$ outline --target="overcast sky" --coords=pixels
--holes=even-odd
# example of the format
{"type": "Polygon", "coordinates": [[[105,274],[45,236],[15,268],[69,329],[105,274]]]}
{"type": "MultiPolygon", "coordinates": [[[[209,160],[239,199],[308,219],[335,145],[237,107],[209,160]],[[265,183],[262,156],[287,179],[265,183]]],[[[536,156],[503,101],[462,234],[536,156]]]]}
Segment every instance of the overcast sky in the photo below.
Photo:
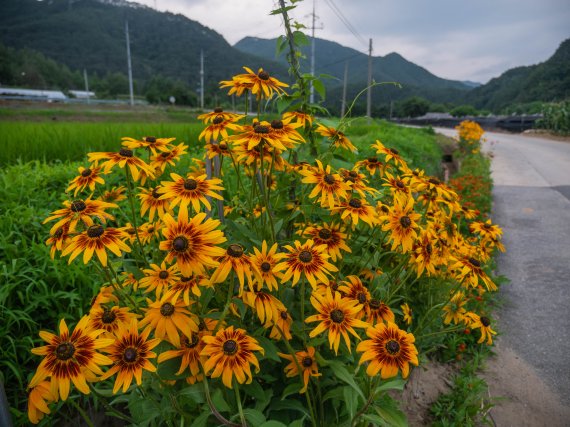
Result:
{"type": "MultiPolygon", "coordinates": [[[[396,52],[440,77],[457,80],[470,80],[484,83],[512,67],[539,63],[549,58],[563,40],[570,37],[570,0],[328,0],[316,0],[317,28],[316,37],[327,39],[367,53],[369,37],[373,39],[373,55],[385,55],[391,52],[396,52]],[[331,5],[335,5],[360,36],[360,40],[348,29],[334,12],[331,5]]],[[[283,33],[282,20],[277,16],[268,16],[277,2],[273,0],[137,0],[137,2],[165,11],[180,13],[222,34],[229,43],[233,44],[246,36],[273,38],[283,33]]],[[[313,0],[304,0],[290,14],[298,21],[310,26],[313,0]]]]}

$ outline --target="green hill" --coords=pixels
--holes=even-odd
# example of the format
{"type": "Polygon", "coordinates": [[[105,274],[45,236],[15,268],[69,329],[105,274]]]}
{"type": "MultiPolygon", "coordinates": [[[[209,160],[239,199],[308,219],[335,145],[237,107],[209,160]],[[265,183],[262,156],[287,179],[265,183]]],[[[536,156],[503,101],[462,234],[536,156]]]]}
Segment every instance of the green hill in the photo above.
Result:
{"type": "Polygon", "coordinates": [[[144,82],[158,75],[184,82],[194,89],[199,85],[200,51],[204,51],[206,87],[213,90],[219,81],[243,71],[241,67],[245,65],[256,68],[262,65],[273,74],[285,78],[287,74],[287,68],[277,63],[242,53],[228,44],[221,35],[206,27],[181,15],[159,12],[147,7],[118,0],[108,0],[104,2],[93,0],[52,0],[48,1],[26,0],[1,0],[0,5],[0,41],[7,47],[34,50],[57,62],[65,65],[72,70],[87,69],[88,73],[96,73],[101,76],[110,73],[127,73],[125,33],[125,19],[129,21],[133,74],[134,79],[144,82]]]}
{"type": "Polygon", "coordinates": [[[486,84],[474,89],[467,94],[467,101],[477,107],[497,111],[514,104],[523,104],[538,101],[548,102],[559,101],[570,98],[570,38],[561,43],[551,58],[544,62],[536,65],[513,68],[507,71],[500,76],[491,80],[486,84]]]}

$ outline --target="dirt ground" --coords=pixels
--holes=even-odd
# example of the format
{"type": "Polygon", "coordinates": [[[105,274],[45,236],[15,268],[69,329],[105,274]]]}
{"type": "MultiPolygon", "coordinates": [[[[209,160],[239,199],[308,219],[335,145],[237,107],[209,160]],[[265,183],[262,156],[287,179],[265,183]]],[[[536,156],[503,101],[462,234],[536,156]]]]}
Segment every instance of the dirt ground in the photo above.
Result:
{"type": "MultiPolygon", "coordinates": [[[[528,364],[498,340],[494,349],[495,355],[487,360],[485,370],[480,375],[488,382],[490,398],[496,405],[489,411],[489,418],[494,425],[500,427],[570,427],[570,407],[565,406],[528,364]]],[[[410,427],[422,427],[431,425],[429,409],[439,395],[449,391],[455,371],[454,365],[431,362],[426,366],[414,369],[404,391],[401,408],[407,415],[410,427]]]]}

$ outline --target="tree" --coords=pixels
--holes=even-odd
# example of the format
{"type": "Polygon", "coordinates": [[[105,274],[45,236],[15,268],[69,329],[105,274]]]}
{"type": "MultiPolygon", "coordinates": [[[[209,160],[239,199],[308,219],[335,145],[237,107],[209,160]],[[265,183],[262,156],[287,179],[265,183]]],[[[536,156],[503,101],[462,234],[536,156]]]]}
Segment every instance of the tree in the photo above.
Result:
{"type": "Polygon", "coordinates": [[[401,117],[417,117],[421,116],[425,114],[429,111],[430,105],[429,101],[423,98],[414,96],[403,101],[397,104],[397,115],[401,117]]]}

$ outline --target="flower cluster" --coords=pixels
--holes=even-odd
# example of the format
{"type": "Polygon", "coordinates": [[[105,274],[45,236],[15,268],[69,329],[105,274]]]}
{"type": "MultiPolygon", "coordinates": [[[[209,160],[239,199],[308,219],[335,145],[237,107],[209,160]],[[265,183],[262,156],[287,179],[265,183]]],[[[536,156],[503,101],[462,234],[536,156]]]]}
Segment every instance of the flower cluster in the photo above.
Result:
{"type": "MultiPolygon", "coordinates": [[[[484,268],[496,248],[502,249],[500,228],[490,221],[476,221],[450,186],[418,169],[410,169],[403,154],[377,140],[363,150],[369,153],[352,164],[313,159],[306,148],[307,135],[320,134],[330,150],[358,151],[339,126],[320,123],[303,111],[290,111],[271,121],[216,110],[199,116],[205,127],[198,140],[204,140],[202,160],[194,160],[189,172],[176,171],[177,164],[189,147],[170,138],[124,138],[118,152],[89,153],[90,164],[81,168],[67,189],[69,200],[45,220],[53,223],[48,240],[52,258],[57,254],[94,265],[101,273],[101,287],[88,312],[70,332],[62,319],[58,334],[39,332],[48,345],[32,350],[43,358],[30,384],[29,417],[34,424],[50,411],[48,404],[69,398],[72,383],[79,392],[88,394],[96,381],[114,393],[126,393],[136,387],[157,392],[202,384],[206,400],[211,404],[210,387],[235,388],[240,411],[239,385],[261,378],[264,384],[279,375],[272,368],[281,357],[282,382],[299,381],[297,392],[307,395],[308,406],[320,384],[338,384],[334,371],[325,367],[338,358],[345,364],[353,363],[355,372],[383,381],[398,375],[407,378],[411,366],[419,363],[415,332],[426,326],[413,314],[430,312],[412,298],[419,280],[440,281],[451,290],[442,305],[441,325],[462,323],[481,332],[481,341],[493,342],[490,318],[466,309],[468,299],[497,288],[484,268]],[[105,189],[109,174],[123,175],[124,186],[105,189]],[[160,367],[175,360],[176,368],[169,377],[162,376],[160,367]],[[468,221],[472,235],[462,235],[457,223],[468,221]]],[[[287,86],[261,69],[256,73],[245,67],[246,72],[220,84],[238,97],[250,91],[260,101],[282,94],[287,86]]]]}
{"type": "Polygon", "coordinates": [[[458,132],[459,144],[460,148],[465,152],[470,152],[475,153],[479,151],[481,142],[484,132],[480,125],[474,121],[464,120],[455,128],[458,132]]]}

